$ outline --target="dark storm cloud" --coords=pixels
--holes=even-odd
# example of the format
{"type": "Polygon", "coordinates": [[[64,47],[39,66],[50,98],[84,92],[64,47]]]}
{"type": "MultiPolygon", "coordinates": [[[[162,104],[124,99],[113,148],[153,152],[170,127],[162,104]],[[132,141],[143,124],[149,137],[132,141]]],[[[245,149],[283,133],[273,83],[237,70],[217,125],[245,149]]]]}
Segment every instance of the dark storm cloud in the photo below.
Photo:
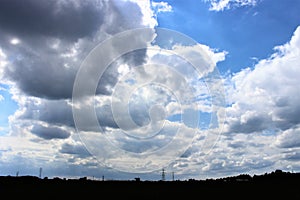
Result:
{"type": "Polygon", "coordinates": [[[43,138],[44,139],[50,140],[51,139],[64,139],[69,137],[70,135],[70,133],[62,129],[55,127],[48,127],[40,125],[36,125],[32,128],[31,132],[39,137],[43,138]]]}
{"type": "Polygon", "coordinates": [[[50,0],[52,1],[44,0],[28,0],[24,1],[14,0],[0,0],[0,28],[10,32],[15,35],[20,36],[26,35],[32,37],[39,35],[58,37],[65,39],[76,39],[90,34],[96,31],[100,24],[102,24],[104,17],[98,12],[98,8],[104,5],[99,1],[66,1],[50,0]]]}

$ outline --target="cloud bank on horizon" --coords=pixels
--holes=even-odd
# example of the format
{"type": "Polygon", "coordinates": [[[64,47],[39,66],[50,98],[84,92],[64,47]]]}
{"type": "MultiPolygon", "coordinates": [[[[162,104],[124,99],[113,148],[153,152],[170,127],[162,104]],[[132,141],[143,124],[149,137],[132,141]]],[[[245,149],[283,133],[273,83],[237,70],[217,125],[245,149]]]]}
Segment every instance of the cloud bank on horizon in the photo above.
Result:
{"type": "MultiPolygon", "coordinates": [[[[174,171],[179,178],[198,178],[224,176],[242,173],[261,173],[277,169],[300,171],[300,165],[300,102],[298,77],[300,76],[300,26],[290,27],[293,31],[287,40],[278,39],[266,55],[257,58],[252,66],[241,66],[232,73],[229,65],[218,77],[213,76],[220,65],[225,66],[228,59],[234,60],[234,54],[230,51],[232,46],[209,46],[210,41],[196,40],[194,44],[175,43],[176,39],[160,36],[158,27],[163,27],[164,20],[184,11],[173,2],[135,1],[126,0],[118,1],[65,1],[57,0],[48,2],[29,0],[22,2],[14,0],[5,0],[0,2],[0,110],[0,175],[14,174],[18,171],[22,174],[38,174],[38,168],[43,167],[45,176],[58,176],[71,177],[86,176],[120,178],[133,178],[131,172],[148,172],[140,175],[150,179],[160,179],[160,171],[149,172],[149,168],[163,165],[170,156],[178,156],[165,168],[169,172],[174,171]],[[84,61],[95,47],[121,32],[131,30],[137,28],[153,28],[153,33],[130,40],[122,40],[122,46],[115,45],[105,51],[113,55],[118,55],[119,50],[134,44],[150,45],[150,49],[142,49],[124,54],[111,62],[99,80],[93,77],[97,70],[96,60],[92,60],[95,67],[85,73],[84,82],[88,85],[96,82],[95,95],[86,95],[86,90],[81,90],[79,102],[72,101],[73,89],[77,74],[84,61]],[[149,157],[134,157],[155,152],[171,142],[179,129],[181,134],[175,146],[171,146],[163,155],[153,154],[149,157]],[[91,116],[86,114],[84,108],[91,105],[94,107],[97,121],[105,134],[101,135],[91,116]],[[73,114],[74,108],[82,114],[80,130],[76,125],[73,114]],[[184,58],[188,58],[204,67],[198,73],[184,58]],[[221,104],[215,95],[222,88],[227,102],[221,104]],[[151,142],[141,139],[137,141],[136,137],[147,137],[151,136],[151,142]],[[206,151],[207,145],[212,143],[218,139],[213,148],[206,151]],[[107,145],[107,138],[112,144],[105,151],[101,148],[107,145]],[[190,112],[187,118],[180,120],[186,112],[190,112]],[[150,162],[138,163],[143,158],[150,162]],[[191,136],[194,140],[187,148],[191,136]],[[199,122],[194,121],[199,116],[199,122]],[[120,154],[120,149],[126,152],[120,154]],[[150,82],[156,84],[144,84],[150,82]]],[[[237,15],[251,18],[258,17],[264,13],[264,1],[248,0],[205,0],[197,3],[207,10],[207,22],[203,22],[203,26],[209,27],[209,19],[223,16],[228,17],[230,12],[238,11],[237,15]]],[[[238,30],[237,25],[223,24],[229,29],[238,30]]],[[[193,24],[182,24],[179,19],[176,26],[193,26],[193,24]]],[[[273,20],[281,22],[279,13],[273,20]]],[[[295,16],[292,20],[299,24],[300,19],[295,16]]],[[[197,12],[193,11],[193,17],[197,17],[197,12]]],[[[257,44],[257,49],[265,47],[257,44]]],[[[195,6],[193,1],[189,8],[195,6]]],[[[235,39],[227,37],[234,43],[235,39]]],[[[243,37],[237,33],[236,37],[243,37]]]]}

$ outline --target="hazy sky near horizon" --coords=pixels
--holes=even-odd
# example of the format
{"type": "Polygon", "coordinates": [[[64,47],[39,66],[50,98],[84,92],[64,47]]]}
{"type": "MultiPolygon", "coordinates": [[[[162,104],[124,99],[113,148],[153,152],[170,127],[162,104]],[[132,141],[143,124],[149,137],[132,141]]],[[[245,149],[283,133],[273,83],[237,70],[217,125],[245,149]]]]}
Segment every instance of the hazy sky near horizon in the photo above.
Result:
{"type": "Polygon", "coordinates": [[[43,176],[80,177],[84,176],[100,178],[104,175],[110,179],[132,179],[136,176],[146,179],[160,179],[162,167],[166,170],[169,180],[173,171],[179,179],[220,177],[243,173],[258,174],[276,170],[300,171],[300,14],[300,1],[296,0],[177,0],[159,1],[137,0],[94,0],[82,1],[70,0],[36,1],[1,0],[0,8],[0,175],[39,175],[39,167],[43,167],[43,176]],[[129,50],[132,47],[146,47],[129,50]]]}

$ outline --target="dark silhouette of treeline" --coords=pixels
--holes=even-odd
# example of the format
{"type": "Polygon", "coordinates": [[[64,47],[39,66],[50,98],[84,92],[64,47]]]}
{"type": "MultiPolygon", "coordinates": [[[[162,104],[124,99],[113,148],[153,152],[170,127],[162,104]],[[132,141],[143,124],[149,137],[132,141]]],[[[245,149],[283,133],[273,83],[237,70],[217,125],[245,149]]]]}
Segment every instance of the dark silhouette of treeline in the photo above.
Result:
{"type": "Polygon", "coordinates": [[[206,197],[227,197],[243,199],[267,197],[268,199],[272,197],[288,199],[300,199],[300,173],[296,173],[284,172],[278,169],[274,172],[251,176],[247,174],[239,174],[241,175],[215,179],[197,180],[193,179],[168,181],[157,181],[141,180],[138,178],[131,180],[94,180],[84,177],[77,179],[69,179],[56,177],[50,179],[46,177],[42,178],[31,176],[0,176],[0,194],[8,193],[13,194],[19,193],[25,195],[38,195],[58,197],[61,195],[75,196],[81,194],[101,199],[108,195],[111,198],[117,198],[121,197],[124,199],[130,198],[149,199],[160,199],[165,197],[203,199],[206,197]]]}

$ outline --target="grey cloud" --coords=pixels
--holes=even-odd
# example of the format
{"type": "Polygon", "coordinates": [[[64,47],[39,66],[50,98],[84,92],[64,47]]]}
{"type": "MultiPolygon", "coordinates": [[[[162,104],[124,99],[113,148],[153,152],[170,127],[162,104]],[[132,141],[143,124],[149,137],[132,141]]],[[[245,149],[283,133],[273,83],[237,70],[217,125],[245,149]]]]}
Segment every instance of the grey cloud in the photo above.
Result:
{"type": "Polygon", "coordinates": [[[39,137],[43,138],[44,139],[50,140],[51,139],[65,139],[69,137],[70,135],[70,133],[60,128],[56,127],[48,127],[41,125],[36,125],[32,128],[31,132],[39,137]]]}
{"type": "Polygon", "coordinates": [[[64,143],[61,147],[59,151],[60,153],[76,155],[82,158],[87,157],[92,155],[87,151],[83,145],[79,144],[74,144],[64,143]]]}
{"type": "Polygon", "coordinates": [[[242,123],[242,122],[238,120],[233,122],[231,122],[229,131],[227,132],[232,133],[250,133],[262,131],[270,127],[270,124],[273,122],[269,118],[263,115],[260,115],[256,116],[252,116],[251,118],[247,119],[247,121],[242,123]]]}
{"type": "MultiPolygon", "coordinates": [[[[96,93],[97,94],[111,95],[113,88],[119,80],[118,79],[120,74],[118,72],[118,68],[119,68],[121,64],[125,64],[126,63],[131,70],[134,67],[141,65],[145,62],[146,56],[146,49],[140,49],[142,50],[138,50],[130,52],[129,52],[123,55],[118,55],[121,56],[115,59],[106,69],[101,77],[97,86],[96,93]]],[[[96,67],[96,65],[94,62],[93,65],[94,63],[96,67]]],[[[126,42],[123,43],[126,44],[126,42]]],[[[92,70],[91,73],[93,73],[92,70]]]]}
{"type": "Polygon", "coordinates": [[[103,22],[104,18],[103,13],[99,12],[99,7],[101,8],[105,6],[105,1],[63,1],[55,0],[50,1],[44,0],[40,1],[32,0],[23,1],[13,0],[2,0],[0,3],[0,26],[2,30],[6,30],[17,36],[27,36],[34,37],[38,35],[57,37],[65,39],[77,39],[95,32],[103,22]]]}
{"type": "MultiPolygon", "coordinates": [[[[132,131],[126,134],[123,131],[117,130],[112,131],[111,133],[107,135],[107,137],[114,145],[118,146],[124,150],[129,152],[140,153],[144,152],[157,150],[163,147],[167,144],[170,143],[175,136],[178,130],[179,132],[178,127],[172,126],[165,124],[165,126],[157,133],[153,135],[153,136],[146,139],[139,139],[139,133],[132,131]],[[136,137],[129,136],[127,135],[132,135],[136,137]]],[[[140,136],[144,136],[142,135],[146,133],[140,133],[140,136]]],[[[182,148],[179,145],[178,148],[182,148]]],[[[182,131],[184,130],[179,130],[182,131]]]]}
{"type": "Polygon", "coordinates": [[[104,128],[107,127],[118,128],[118,126],[115,121],[112,112],[111,107],[109,105],[105,105],[101,107],[96,109],[96,113],[98,118],[99,124],[101,126],[104,128]]]}
{"type": "MultiPolygon", "coordinates": [[[[51,125],[60,126],[66,126],[70,127],[75,128],[75,124],[73,118],[72,107],[70,103],[66,100],[47,100],[43,99],[39,104],[29,103],[26,106],[26,110],[23,114],[18,117],[18,119],[32,119],[45,122],[51,125]]],[[[115,123],[111,109],[110,105],[104,105],[99,107],[95,107],[96,114],[98,119],[99,125],[104,129],[107,127],[118,128],[118,125],[115,123]]],[[[88,126],[90,119],[86,118],[87,124],[84,130],[92,131],[93,130],[98,130],[94,127],[88,126]]]]}
{"type": "Polygon", "coordinates": [[[289,152],[284,154],[283,157],[284,160],[297,161],[299,161],[300,159],[300,152],[298,151],[292,151],[294,152],[289,152]]]}
{"type": "MultiPolygon", "coordinates": [[[[0,1],[0,33],[2,36],[0,39],[1,47],[6,55],[10,57],[11,61],[4,71],[6,78],[16,83],[19,88],[27,95],[49,99],[66,99],[72,97],[72,91],[75,78],[77,71],[81,63],[91,50],[100,42],[107,38],[109,34],[114,34],[122,31],[143,26],[142,24],[142,14],[140,9],[136,3],[130,2],[108,1],[36,1],[32,0],[19,2],[14,0],[10,1],[0,1]],[[16,36],[21,42],[17,45],[10,44],[10,40],[16,36]]],[[[98,87],[97,94],[110,94],[111,90],[108,90],[117,82],[118,74],[113,67],[111,70],[106,73],[98,87]]],[[[126,62],[132,65],[138,65],[144,62],[145,50],[141,51],[123,56],[122,63],[126,62]]],[[[124,41],[124,45],[128,42],[132,41],[124,41]]]]}
{"type": "Polygon", "coordinates": [[[248,144],[243,141],[235,141],[233,142],[228,143],[228,146],[235,149],[238,148],[245,148],[247,145],[248,144]]]}
{"type": "Polygon", "coordinates": [[[70,98],[72,94],[73,83],[75,78],[76,72],[74,69],[68,69],[63,66],[63,62],[60,62],[50,57],[47,58],[51,60],[42,60],[39,58],[32,58],[29,60],[16,61],[14,64],[14,68],[7,68],[6,73],[12,80],[16,80],[16,82],[20,89],[30,96],[34,96],[44,98],[53,99],[57,99],[70,98]]]}
{"type": "Polygon", "coordinates": [[[69,104],[65,101],[63,102],[59,101],[55,101],[55,102],[52,101],[45,104],[40,108],[40,115],[39,119],[46,122],[57,125],[66,125],[72,127],[74,126],[74,123],[72,115],[71,105],[69,104]]]}
{"type": "Polygon", "coordinates": [[[278,147],[283,148],[293,148],[300,147],[300,127],[299,125],[290,129],[286,130],[279,135],[278,135],[277,139],[275,143],[278,147]]]}
{"type": "Polygon", "coordinates": [[[72,114],[72,109],[70,104],[65,100],[42,100],[42,102],[38,104],[30,103],[29,102],[26,106],[26,110],[20,117],[19,115],[19,119],[32,119],[42,121],[53,125],[74,127],[74,122],[72,114]]]}
{"type": "Polygon", "coordinates": [[[106,19],[112,22],[114,22],[113,26],[109,25],[105,27],[107,32],[111,34],[114,34],[121,31],[125,30],[129,28],[134,28],[141,27],[141,20],[143,15],[138,5],[129,1],[123,1],[115,0],[117,1],[112,0],[107,2],[110,4],[107,8],[107,13],[114,13],[114,15],[111,15],[106,19]]]}
{"type": "Polygon", "coordinates": [[[280,120],[276,122],[277,126],[282,129],[284,130],[289,129],[289,128],[294,126],[295,125],[300,124],[300,117],[299,119],[300,113],[300,101],[296,98],[294,102],[289,102],[285,103],[288,105],[280,107],[275,110],[275,114],[280,120]]]}

